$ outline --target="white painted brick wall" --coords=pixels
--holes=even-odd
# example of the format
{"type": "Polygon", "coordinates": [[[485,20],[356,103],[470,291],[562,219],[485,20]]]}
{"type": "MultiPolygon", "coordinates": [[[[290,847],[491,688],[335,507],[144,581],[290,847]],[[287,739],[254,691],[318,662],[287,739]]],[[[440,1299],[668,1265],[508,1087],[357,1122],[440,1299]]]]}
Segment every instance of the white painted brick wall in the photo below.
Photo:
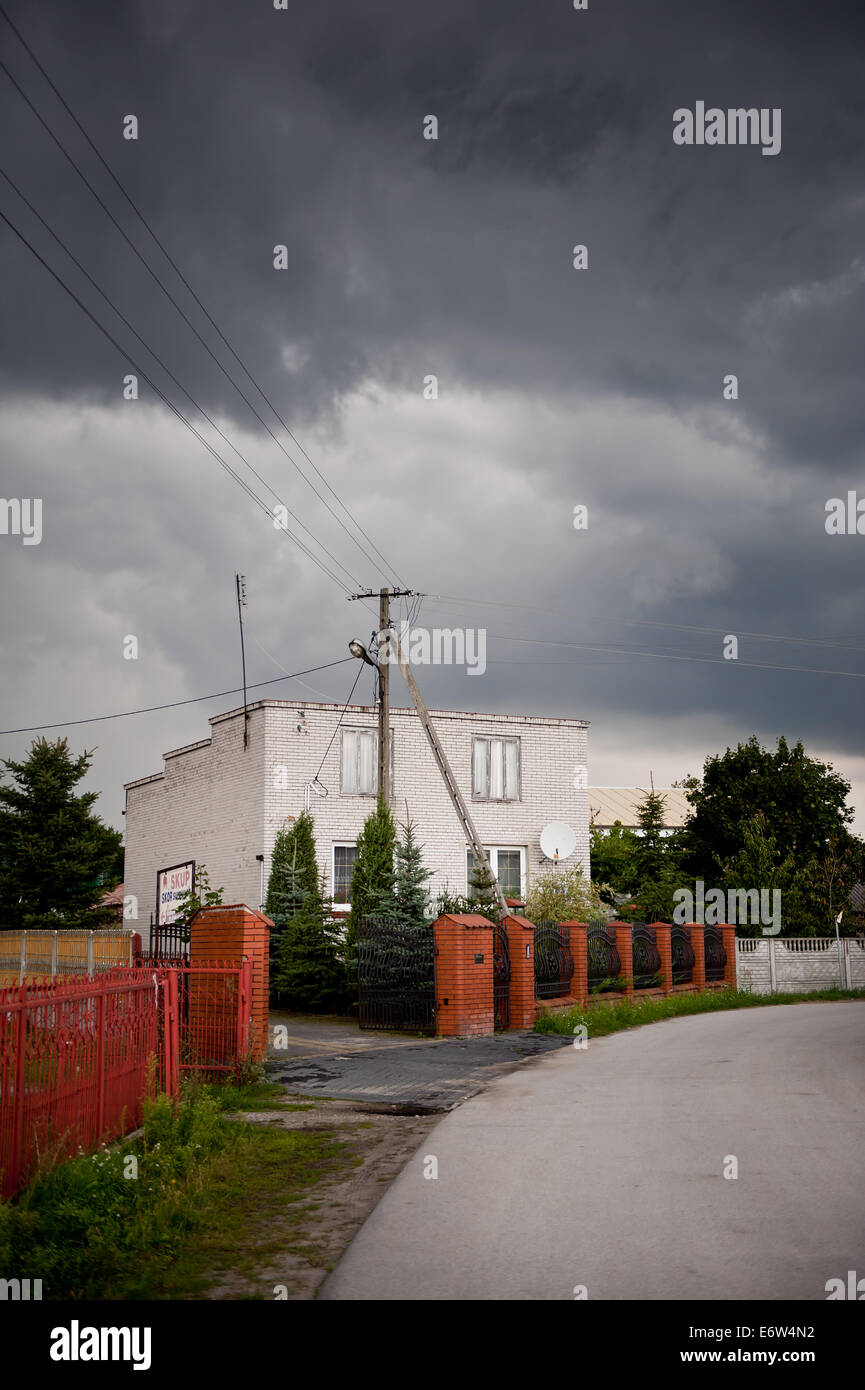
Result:
{"type": "MultiPolygon", "coordinates": [[[[280,827],[304,808],[304,785],[315,776],[340,716],[341,706],[272,701],[251,708],[249,750],[242,750],[242,715],[235,711],[212,721],[212,740],[166,756],[165,773],[127,786],[126,845],[126,892],[138,895],[140,920],[146,925],[155,906],[156,870],[190,857],[207,862],[211,883],[224,888],[226,901],[259,902],[259,868],[254,855],[265,853],[265,886],[274,842],[280,827]]],[[[588,791],[573,788],[577,769],[586,769],[587,724],[582,720],[433,711],[434,724],[465,796],[470,800],[472,743],[475,735],[519,737],[521,746],[521,801],[505,803],[470,802],[472,816],[484,845],[525,849],[528,878],[544,866],[537,839],[543,826],[552,820],[566,821],[577,833],[577,847],[572,861],[589,870],[588,791]]],[[[431,891],[466,892],[465,841],[415,711],[391,709],[394,778],[392,804],[396,819],[405,818],[406,800],[432,874],[431,891]]],[[[312,799],[319,862],[331,887],[334,843],[354,843],[375,802],[373,797],[340,794],[340,736],[338,732],[319,775],[329,797],[312,799]]],[[[353,706],[346,712],[342,728],[377,728],[376,711],[370,706],[353,706]]]]}
{"type": "Polygon", "coordinates": [[[249,747],[243,750],[243,716],[212,721],[212,739],[166,755],[164,773],[127,786],[125,826],[125,892],[138,898],[138,927],[146,936],[151,912],[155,915],[157,870],[192,859],[206,864],[211,886],[223,888],[225,903],[242,902],[257,907],[259,891],[259,866],[254,857],[263,850],[264,710],[253,708],[249,723],[249,747]]]}

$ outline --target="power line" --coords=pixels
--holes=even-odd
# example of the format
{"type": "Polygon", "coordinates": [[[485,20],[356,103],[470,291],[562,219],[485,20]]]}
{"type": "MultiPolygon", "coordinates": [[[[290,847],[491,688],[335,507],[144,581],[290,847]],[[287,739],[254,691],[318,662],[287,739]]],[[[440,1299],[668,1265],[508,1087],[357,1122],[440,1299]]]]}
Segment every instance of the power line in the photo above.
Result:
{"type": "Polygon", "coordinates": [[[276,490],[253,466],[179,380],[159,355],[140,334],[80,261],[26,196],[7,172],[0,166],[0,173],[16,194],[126,327],[142,345],[175,385],[215,431],[241,460],[259,482],[274,496],[287,513],[328,557],[352,582],[357,583],[356,579],[287,505],[276,490]]]}
{"type": "Polygon", "coordinates": [[[314,781],[317,781],[343,720],[346,712],[350,704],[356,688],[364,669],[364,664],[360,664],[348,697],[346,701],[317,771],[315,775],[314,781]]]}
{"type": "MultiPolygon", "coordinates": [[[[0,736],[43,731],[117,719],[155,712],[241,693],[243,688],[239,687],[232,689],[155,706],[135,709],[112,714],[15,729],[0,730],[0,736]]],[[[348,657],[280,677],[248,685],[249,690],[277,683],[345,664],[355,658],[348,657]]]]}
{"type": "MultiPolygon", "coordinates": [[[[273,414],[357,529],[388,568],[393,569],[310,457],[211,315],[105,158],[1,3],[0,12],[112,180],[212,326],[273,414]]],[[[351,533],[314,486],[257,411],[180,307],[161,280],[117,221],[78,165],[4,64],[0,61],[0,66],[40,122],[74,168],[115,226],[223,373],[299,474],[365,557],[387,581],[391,582],[388,576],[351,533]]],[[[400,583],[404,583],[394,569],[393,571],[400,583]]]]}
{"type": "MultiPolygon", "coordinates": [[[[665,652],[652,652],[639,649],[598,646],[576,642],[523,638],[507,634],[486,634],[498,640],[549,647],[560,647],[604,653],[651,657],[660,659],[723,665],[727,667],[741,667],[813,674],[851,677],[865,679],[865,672],[861,672],[794,666],[744,660],[694,656],[665,652]]],[[[488,660],[486,664],[539,665],[579,665],[579,663],[516,662],[498,661],[492,662],[488,660]]]]}
{"type": "MultiPolygon", "coordinates": [[[[730,634],[729,629],[685,624],[668,623],[656,620],[636,619],[588,614],[581,614],[587,620],[727,636],[732,635],[770,641],[799,643],[807,645],[836,647],[843,650],[865,650],[864,646],[854,638],[834,640],[737,630],[736,634],[730,634]]],[[[439,594],[424,594],[424,599],[441,600],[463,606],[485,606],[573,617],[573,612],[534,605],[466,598],[439,594]]]]}
{"type": "Polygon", "coordinates": [[[0,208],[0,217],[10,228],[106,338],[150,386],[169,408],[199,440],[220,465],[243,489],[252,500],[273,520],[277,521],[277,528],[290,539],[345,593],[345,584],[335,575],[292,533],[276,518],[270,508],[205,438],[168,397],[148,374],[122,346],[51,266],[0,208]]]}

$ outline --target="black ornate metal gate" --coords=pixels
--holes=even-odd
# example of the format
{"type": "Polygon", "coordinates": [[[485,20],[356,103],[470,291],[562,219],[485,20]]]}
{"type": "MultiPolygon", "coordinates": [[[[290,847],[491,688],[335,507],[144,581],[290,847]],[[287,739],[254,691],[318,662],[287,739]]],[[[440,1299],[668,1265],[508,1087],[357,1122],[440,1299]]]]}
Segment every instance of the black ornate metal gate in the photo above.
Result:
{"type": "Polygon", "coordinates": [[[616,943],[615,930],[603,922],[590,923],[587,932],[587,967],[589,992],[601,992],[619,991],[622,971],[621,962],[616,943]]]}
{"type": "Polygon", "coordinates": [[[503,1031],[509,1027],[509,1002],[511,970],[508,933],[502,923],[492,922],[493,934],[494,994],[494,1031],[503,1031]]]}
{"type": "Polygon", "coordinates": [[[535,998],[544,999],[567,997],[570,993],[574,967],[568,933],[555,922],[543,922],[535,925],[534,940],[534,988],[535,998]]]}
{"type": "Polygon", "coordinates": [[[643,922],[634,922],[632,930],[633,950],[633,974],[635,990],[643,990],[658,987],[661,979],[661,957],[657,945],[655,928],[643,922]]]}
{"type": "Polygon", "coordinates": [[[687,984],[692,983],[695,957],[690,937],[690,929],[683,926],[673,925],[671,931],[672,977],[672,985],[687,984]]]}
{"type": "Polygon", "coordinates": [[[405,926],[386,919],[367,917],[360,924],[358,939],[358,1022],[362,1029],[396,1030],[434,1035],[436,1030],[435,940],[432,926],[425,927],[405,926]]]}
{"type": "Polygon", "coordinates": [[[727,955],[721,931],[716,927],[707,925],[704,929],[705,957],[705,977],[707,982],[724,980],[726,971],[727,955]]]}

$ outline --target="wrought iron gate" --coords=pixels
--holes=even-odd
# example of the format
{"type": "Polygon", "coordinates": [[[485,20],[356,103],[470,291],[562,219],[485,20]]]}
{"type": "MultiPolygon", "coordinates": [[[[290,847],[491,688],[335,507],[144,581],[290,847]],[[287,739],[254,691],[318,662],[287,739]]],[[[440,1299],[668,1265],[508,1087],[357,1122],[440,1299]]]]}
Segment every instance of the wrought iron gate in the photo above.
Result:
{"type": "Polygon", "coordinates": [[[642,990],[658,987],[661,979],[661,957],[657,945],[655,928],[643,922],[634,922],[632,931],[633,949],[633,977],[635,990],[642,990]]]}
{"type": "Polygon", "coordinates": [[[672,978],[672,985],[687,984],[692,984],[695,956],[690,937],[690,929],[684,926],[674,925],[671,930],[672,978]]]}
{"type": "Polygon", "coordinates": [[[534,940],[534,960],[535,998],[544,999],[567,997],[570,993],[574,969],[573,957],[571,952],[568,932],[552,921],[535,925],[534,940]]]}
{"type": "Polygon", "coordinates": [[[707,982],[723,981],[726,973],[727,955],[721,931],[716,927],[707,925],[704,929],[705,959],[705,977],[707,982]]]}
{"type": "Polygon", "coordinates": [[[403,926],[390,920],[368,917],[361,922],[358,937],[358,1022],[362,1029],[394,1030],[434,1035],[436,1030],[435,940],[432,927],[403,926]]]}
{"type": "Polygon", "coordinates": [[[509,1027],[509,1002],[511,971],[508,934],[503,924],[492,922],[493,938],[494,987],[494,1031],[503,1031],[509,1027]]]}
{"type": "Polygon", "coordinates": [[[587,933],[587,958],[588,986],[590,992],[616,992],[621,988],[620,979],[622,972],[621,961],[616,943],[615,930],[604,922],[594,922],[589,925],[587,933]]]}

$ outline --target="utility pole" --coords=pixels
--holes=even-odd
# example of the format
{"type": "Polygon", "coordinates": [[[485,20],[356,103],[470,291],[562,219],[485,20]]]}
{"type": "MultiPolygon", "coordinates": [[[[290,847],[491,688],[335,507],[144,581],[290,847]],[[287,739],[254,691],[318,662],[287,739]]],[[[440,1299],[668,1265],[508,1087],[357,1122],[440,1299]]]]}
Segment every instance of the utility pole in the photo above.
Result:
{"type": "MultiPolygon", "coordinates": [[[[390,640],[385,638],[385,661],[369,662],[377,669],[379,698],[378,719],[378,790],[388,804],[391,798],[390,773],[391,764],[390,749],[389,698],[390,640]]],[[[414,595],[414,591],[383,588],[379,592],[379,632],[390,631],[390,598],[414,595]]],[[[364,592],[348,596],[351,601],[374,598],[372,589],[364,592]]]]}
{"type": "MultiPolygon", "coordinates": [[[[414,675],[403,654],[398,637],[393,634],[384,639],[385,652],[379,642],[380,661],[374,663],[361,644],[349,643],[352,653],[378,668],[380,680],[379,735],[379,787],[390,789],[389,668],[394,653],[450,798],[476,863],[487,871],[494,885],[499,906],[504,915],[509,910],[498,880],[492,875],[490,864],[443,747],[436,732],[414,675]]],[[[400,591],[383,588],[380,592],[380,632],[390,631],[389,598],[404,595],[412,596],[414,591],[400,591]]],[[[375,597],[371,591],[349,596],[353,600],[375,597]]]]}
{"type": "Polygon", "coordinates": [[[392,641],[394,645],[401,672],[406,683],[445,785],[477,864],[486,869],[494,885],[499,906],[504,915],[508,912],[508,906],[498,881],[492,874],[487,854],[481,843],[466,803],[461,793],[443,747],[439,740],[414,675],[404,657],[398,638],[394,637],[392,641]]]}
{"type": "Polygon", "coordinates": [[[248,719],[245,656],[244,634],[243,630],[242,609],[247,604],[245,576],[236,572],[236,587],[242,661],[242,670],[244,705],[243,745],[245,751],[248,746],[248,719]]]}
{"type": "MultiPolygon", "coordinates": [[[[390,803],[390,738],[389,715],[389,682],[390,664],[389,642],[387,638],[387,660],[378,665],[379,696],[378,765],[378,788],[386,803],[390,803]]],[[[390,627],[389,590],[386,586],[380,592],[379,631],[389,631],[390,627]]]]}

